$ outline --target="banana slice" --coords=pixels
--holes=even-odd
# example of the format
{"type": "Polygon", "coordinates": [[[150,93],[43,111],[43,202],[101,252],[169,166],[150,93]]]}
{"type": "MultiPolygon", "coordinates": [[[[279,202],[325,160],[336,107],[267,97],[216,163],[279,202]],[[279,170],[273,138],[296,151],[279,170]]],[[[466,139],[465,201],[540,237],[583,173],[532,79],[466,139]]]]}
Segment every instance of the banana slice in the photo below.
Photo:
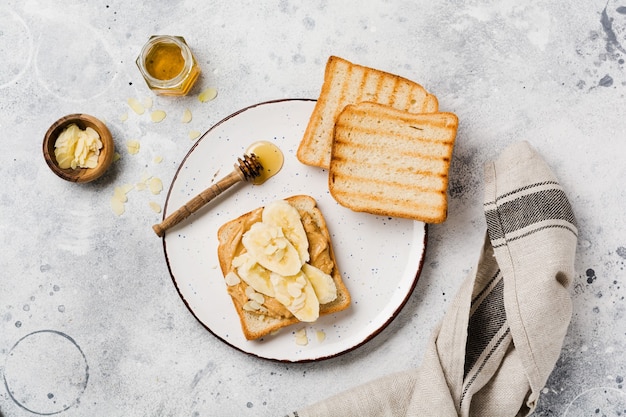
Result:
{"type": "Polygon", "coordinates": [[[305,296],[304,302],[302,307],[297,310],[292,311],[292,314],[302,322],[312,322],[316,321],[319,317],[319,309],[320,305],[314,290],[310,282],[309,281],[305,287],[304,286],[303,293],[305,296]]]}
{"type": "Polygon", "coordinates": [[[270,280],[270,271],[260,265],[250,256],[248,252],[245,252],[233,259],[232,264],[237,270],[237,275],[245,282],[256,291],[270,297],[274,297],[275,293],[270,280]]]}
{"type": "Polygon", "coordinates": [[[310,257],[309,252],[309,242],[299,214],[298,210],[285,200],[276,200],[266,206],[262,213],[262,221],[267,224],[280,227],[286,237],[293,245],[296,249],[299,255],[302,264],[309,261],[310,257]]]}
{"type": "Polygon", "coordinates": [[[311,283],[316,294],[320,304],[325,304],[331,302],[337,298],[337,289],[334,281],[332,277],[313,265],[305,264],[301,267],[303,272],[311,283]]]}
{"type": "Polygon", "coordinates": [[[282,304],[299,320],[303,322],[314,322],[319,316],[319,302],[312,285],[306,278],[303,272],[300,272],[293,276],[284,276],[274,273],[270,273],[270,280],[273,286],[275,293],[275,298],[282,304]]]}
{"type": "Polygon", "coordinates": [[[273,272],[277,273],[284,276],[289,276],[297,274],[300,270],[302,265],[298,252],[293,245],[285,236],[281,228],[277,226],[273,226],[262,222],[258,222],[253,224],[247,232],[242,237],[242,243],[252,258],[262,266],[273,272]]]}

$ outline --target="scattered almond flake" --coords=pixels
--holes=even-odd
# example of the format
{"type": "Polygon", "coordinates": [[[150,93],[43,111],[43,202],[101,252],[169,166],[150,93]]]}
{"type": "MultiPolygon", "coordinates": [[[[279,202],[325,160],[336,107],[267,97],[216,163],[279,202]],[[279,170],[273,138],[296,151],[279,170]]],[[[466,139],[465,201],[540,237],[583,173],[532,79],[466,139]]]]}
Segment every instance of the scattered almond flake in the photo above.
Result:
{"type": "Polygon", "coordinates": [[[326,339],[326,335],[324,331],[320,330],[316,331],[316,337],[317,341],[321,343],[322,342],[326,339]]]}
{"type": "Polygon", "coordinates": [[[127,120],[128,118],[128,113],[125,113],[121,115],[119,119],[123,122],[127,120]]]}
{"type": "Polygon", "coordinates": [[[294,298],[295,298],[299,297],[302,293],[302,285],[296,282],[289,282],[287,285],[287,290],[290,296],[294,298]]]}
{"type": "Polygon", "coordinates": [[[307,280],[302,274],[298,276],[297,275],[296,282],[302,287],[300,288],[304,288],[307,284],[307,280]]]}
{"type": "Polygon", "coordinates": [[[148,109],[152,108],[153,102],[152,98],[150,97],[146,97],[143,103],[145,108],[148,109]]]}
{"type": "Polygon", "coordinates": [[[245,293],[249,300],[254,301],[260,305],[264,303],[266,301],[265,300],[264,296],[260,293],[256,292],[252,287],[248,286],[249,287],[246,287],[245,293]]]}
{"type": "Polygon", "coordinates": [[[225,281],[228,286],[231,286],[238,285],[241,281],[237,274],[231,271],[225,277],[225,281]]]}
{"type": "Polygon", "coordinates": [[[136,114],[140,115],[144,114],[145,110],[144,106],[135,98],[129,98],[127,101],[130,107],[136,114]]]}
{"type": "Polygon", "coordinates": [[[189,123],[192,119],[192,114],[190,110],[189,109],[185,109],[182,116],[181,121],[183,123],[189,123]]]}
{"type": "Polygon", "coordinates": [[[153,160],[153,161],[155,164],[159,164],[163,161],[163,157],[161,156],[155,156],[153,160]]]}
{"type": "Polygon", "coordinates": [[[263,294],[257,292],[250,298],[255,301],[261,305],[265,302],[265,298],[264,298],[263,294]]]}
{"type": "Polygon", "coordinates": [[[125,207],[124,202],[121,201],[114,196],[113,196],[110,201],[111,207],[113,211],[117,216],[121,216],[125,211],[125,207]]]}
{"type": "Polygon", "coordinates": [[[154,123],[158,123],[165,119],[166,115],[165,111],[161,110],[156,110],[151,113],[151,119],[154,123]]]}
{"type": "Polygon", "coordinates": [[[110,201],[111,207],[115,214],[119,216],[125,212],[125,207],[124,203],[127,202],[127,193],[134,187],[130,184],[125,184],[119,187],[115,187],[113,196],[112,196],[110,201]]]}
{"type": "Polygon", "coordinates": [[[126,191],[121,187],[115,187],[113,197],[114,198],[123,203],[127,202],[128,200],[126,195],[126,191]]]}
{"type": "Polygon", "coordinates": [[[117,152],[115,152],[113,158],[113,162],[115,162],[119,160],[120,158],[121,160],[121,155],[117,152]]]}
{"type": "Polygon", "coordinates": [[[156,177],[152,177],[154,178],[151,178],[148,185],[150,190],[152,194],[156,195],[160,193],[162,191],[163,187],[162,181],[158,178],[156,177]]]}
{"type": "Polygon", "coordinates": [[[252,299],[252,295],[256,292],[251,286],[246,286],[244,292],[248,299],[252,299]]]}
{"type": "Polygon", "coordinates": [[[211,87],[206,89],[199,94],[198,99],[199,101],[204,103],[210,101],[211,101],[216,98],[217,94],[217,90],[211,87]]]}
{"type": "Polygon", "coordinates": [[[247,311],[256,311],[260,309],[261,307],[257,302],[253,300],[250,300],[244,304],[242,308],[247,311]]]}
{"type": "Polygon", "coordinates": [[[156,213],[160,213],[161,211],[161,207],[158,203],[151,201],[149,203],[151,209],[156,213]]]}
{"type": "Polygon", "coordinates": [[[308,345],[308,339],[305,328],[302,328],[294,333],[295,337],[295,341],[297,345],[304,346],[308,345]]]}
{"type": "Polygon", "coordinates": [[[127,147],[127,151],[131,154],[136,154],[138,153],[140,149],[140,145],[139,141],[135,140],[130,140],[126,142],[127,147]]]}
{"type": "Polygon", "coordinates": [[[194,140],[201,136],[200,135],[202,133],[196,130],[193,130],[189,132],[189,136],[190,140],[194,140]]]}
{"type": "Polygon", "coordinates": [[[147,187],[145,182],[138,182],[135,186],[135,187],[138,191],[142,191],[146,189],[147,187]]]}

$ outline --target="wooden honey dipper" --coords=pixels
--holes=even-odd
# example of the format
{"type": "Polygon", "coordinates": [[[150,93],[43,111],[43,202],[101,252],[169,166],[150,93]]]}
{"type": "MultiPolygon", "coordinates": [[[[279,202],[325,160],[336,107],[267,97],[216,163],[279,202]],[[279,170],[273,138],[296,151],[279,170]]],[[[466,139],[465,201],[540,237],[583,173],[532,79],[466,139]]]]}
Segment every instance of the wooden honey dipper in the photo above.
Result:
{"type": "Polygon", "coordinates": [[[193,198],[166,218],[159,224],[154,224],[153,229],[159,237],[163,236],[166,230],[176,225],[185,219],[235,184],[241,181],[245,181],[249,182],[260,176],[263,167],[254,153],[244,155],[243,159],[237,158],[238,163],[234,165],[235,169],[233,171],[193,198]]]}

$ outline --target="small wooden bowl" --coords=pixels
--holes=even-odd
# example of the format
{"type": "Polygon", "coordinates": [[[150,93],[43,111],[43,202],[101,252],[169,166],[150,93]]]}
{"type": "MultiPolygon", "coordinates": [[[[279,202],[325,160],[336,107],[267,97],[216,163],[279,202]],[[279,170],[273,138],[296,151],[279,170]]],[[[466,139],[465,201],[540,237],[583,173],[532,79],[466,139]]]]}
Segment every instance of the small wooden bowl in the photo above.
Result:
{"type": "Polygon", "coordinates": [[[56,175],[65,180],[72,182],[86,183],[94,180],[102,176],[112,163],[115,150],[113,139],[109,130],[103,122],[92,116],[85,114],[72,114],[63,117],[58,120],[49,128],[44,137],[43,146],[43,152],[46,162],[50,168],[56,175]],[[82,130],[91,127],[99,134],[102,145],[98,159],[98,165],[94,168],[71,168],[61,169],[58,165],[55,155],[55,142],[64,129],[72,123],[76,124],[82,130]]]}

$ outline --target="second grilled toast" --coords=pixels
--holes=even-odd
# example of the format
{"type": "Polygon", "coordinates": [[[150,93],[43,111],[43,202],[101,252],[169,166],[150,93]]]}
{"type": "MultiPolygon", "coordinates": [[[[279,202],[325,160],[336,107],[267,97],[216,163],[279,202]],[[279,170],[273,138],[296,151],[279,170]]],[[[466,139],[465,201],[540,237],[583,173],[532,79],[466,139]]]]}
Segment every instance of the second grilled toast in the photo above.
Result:
{"type": "Polygon", "coordinates": [[[429,223],[441,223],[447,218],[447,197],[448,173],[459,120],[455,114],[442,112],[423,114],[415,114],[374,103],[360,103],[347,106],[338,117],[335,128],[329,172],[329,187],[331,194],[338,203],[353,210],[388,216],[408,218],[429,223]]]}

